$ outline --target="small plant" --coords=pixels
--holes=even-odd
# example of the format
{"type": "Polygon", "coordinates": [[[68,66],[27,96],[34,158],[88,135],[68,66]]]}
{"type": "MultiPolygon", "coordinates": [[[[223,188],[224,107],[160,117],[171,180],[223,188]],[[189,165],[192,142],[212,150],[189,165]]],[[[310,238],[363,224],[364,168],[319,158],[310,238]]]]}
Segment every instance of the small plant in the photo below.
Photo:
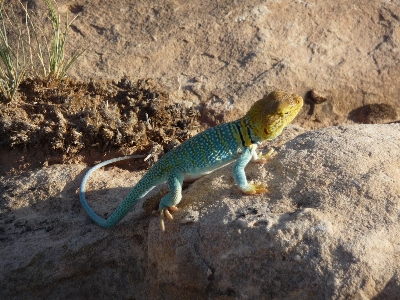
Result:
{"type": "Polygon", "coordinates": [[[1,2],[0,7],[0,82],[0,91],[4,99],[8,102],[12,100],[17,90],[19,85],[25,77],[27,65],[26,54],[26,43],[23,37],[22,29],[18,22],[13,10],[11,8],[12,15],[12,19],[5,13],[3,8],[4,2],[1,2]],[[10,31],[7,31],[6,22],[11,27],[12,31],[16,37],[16,39],[14,47],[10,45],[9,40],[10,31]]]}
{"type": "MultiPolygon", "coordinates": [[[[49,18],[51,22],[53,30],[53,34],[52,39],[50,45],[47,44],[47,53],[49,62],[48,67],[48,74],[43,74],[51,79],[61,80],[65,77],[68,70],[71,66],[76,60],[85,50],[79,51],[68,60],[65,59],[65,47],[67,40],[69,27],[75,19],[76,17],[70,22],[68,22],[68,13],[66,17],[64,29],[62,29],[60,16],[57,12],[51,0],[44,0],[50,14],[49,18]]],[[[57,3],[54,1],[55,5],[57,3]]]]}

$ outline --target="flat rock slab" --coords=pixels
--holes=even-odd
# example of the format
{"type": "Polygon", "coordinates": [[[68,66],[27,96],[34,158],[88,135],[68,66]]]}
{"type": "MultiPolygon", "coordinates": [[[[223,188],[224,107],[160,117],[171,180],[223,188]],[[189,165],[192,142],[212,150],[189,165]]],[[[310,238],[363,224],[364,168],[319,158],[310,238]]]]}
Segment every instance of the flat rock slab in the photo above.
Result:
{"type": "MultiPolygon", "coordinates": [[[[182,202],[173,222],[167,222],[165,234],[160,231],[158,219],[144,214],[139,205],[117,226],[110,230],[101,229],[88,218],[80,205],[77,193],[80,181],[87,169],[81,165],[55,165],[13,176],[1,177],[0,256],[0,287],[5,299],[85,299],[89,298],[152,299],[397,299],[400,291],[400,124],[384,125],[358,125],[333,127],[302,134],[280,147],[276,156],[265,165],[249,165],[246,170],[249,180],[262,181],[268,185],[269,193],[257,196],[241,195],[232,178],[232,166],[221,169],[197,181],[184,190],[182,202]]],[[[88,200],[101,215],[112,212],[143,173],[133,173],[116,168],[97,171],[89,185],[88,200]]],[[[151,194],[150,198],[163,194],[165,188],[161,186],[151,194]]]]}
{"type": "Polygon", "coordinates": [[[155,267],[150,270],[153,284],[158,284],[159,290],[154,290],[154,298],[168,292],[178,296],[183,286],[188,286],[203,294],[213,292],[215,297],[220,293],[236,299],[304,299],[397,299],[400,294],[400,187],[400,125],[345,126],[333,127],[301,135],[284,145],[275,158],[266,165],[261,176],[256,167],[248,167],[248,177],[266,182],[270,191],[269,195],[243,196],[237,192],[230,174],[226,169],[217,172],[194,183],[183,196],[188,206],[180,214],[184,217],[176,221],[166,234],[159,233],[157,221],[150,227],[149,244],[149,262],[155,267]]]}

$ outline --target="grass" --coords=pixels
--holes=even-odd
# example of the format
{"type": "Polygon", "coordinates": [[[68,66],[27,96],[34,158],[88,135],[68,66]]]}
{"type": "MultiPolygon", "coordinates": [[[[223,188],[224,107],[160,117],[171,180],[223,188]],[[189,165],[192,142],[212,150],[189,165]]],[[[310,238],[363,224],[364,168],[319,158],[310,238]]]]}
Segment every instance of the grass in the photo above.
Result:
{"type": "Polygon", "coordinates": [[[0,60],[0,91],[3,97],[7,101],[11,101],[13,98],[17,90],[19,85],[25,77],[27,65],[26,54],[26,44],[23,38],[22,29],[18,22],[13,9],[11,7],[12,19],[4,11],[4,1],[0,5],[0,60]],[[10,26],[16,37],[16,44],[13,48],[10,44],[8,38],[11,32],[7,30],[6,22],[10,26]]]}
{"type": "MultiPolygon", "coordinates": [[[[60,80],[64,78],[68,70],[71,66],[77,59],[85,50],[79,51],[68,60],[65,59],[65,46],[67,42],[68,32],[70,26],[75,19],[75,18],[70,22],[68,22],[68,15],[66,15],[66,21],[65,19],[64,29],[62,28],[60,15],[56,11],[54,6],[51,0],[44,0],[50,14],[49,18],[51,22],[53,30],[53,36],[50,44],[47,48],[48,50],[48,74],[43,74],[47,76],[52,79],[60,80]]],[[[57,3],[54,1],[55,5],[57,3]]]]}
{"type": "Polygon", "coordinates": [[[47,19],[51,25],[50,31],[48,24],[42,24],[37,17],[24,6],[20,0],[17,1],[25,13],[25,20],[23,25],[19,22],[11,4],[5,5],[5,1],[0,1],[0,91],[4,99],[8,102],[12,100],[21,82],[29,75],[44,77],[49,81],[55,80],[59,81],[66,77],[68,71],[72,65],[82,54],[85,50],[79,51],[67,60],[65,54],[65,50],[68,39],[68,32],[71,25],[75,18],[69,23],[67,14],[64,23],[61,22],[61,17],[57,10],[57,2],[54,0],[43,0],[47,8],[49,14],[47,19]],[[12,46],[9,42],[10,35],[14,37],[12,46]],[[8,6],[8,15],[3,9],[8,6]]]}

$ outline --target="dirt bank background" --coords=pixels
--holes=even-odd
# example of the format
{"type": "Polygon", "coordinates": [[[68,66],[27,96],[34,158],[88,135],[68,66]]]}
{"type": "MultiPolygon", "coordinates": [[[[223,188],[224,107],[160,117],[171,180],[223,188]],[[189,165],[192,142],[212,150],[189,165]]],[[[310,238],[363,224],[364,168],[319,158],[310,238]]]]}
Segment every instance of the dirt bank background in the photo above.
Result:
{"type": "MultiPolygon", "coordinates": [[[[241,117],[253,102],[274,89],[279,89],[300,94],[307,102],[295,122],[308,130],[334,125],[353,123],[385,123],[399,120],[398,109],[400,90],[399,81],[400,7],[398,1],[352,1],[287,1],[110,1],[72,1],[60,0],[58,9],[61,14],[77,17],[71,26],[66,56],[86,47],[86,50],[69,72],[69,82],[58,86],[29,81],[23,84],[14,102],[7,105],[1,104],[1,124],[2,172],[55,163],[78,162],[93,163],[103,157],[136,153],[147,154],[152,151],[155,157],[185,139],[208,127],[241,117]],[[149,78],[151,83],[141,80],[149,78]]],[[[23,2],[39,17],[45,17],[46,10],[43,1],[31,1],[23,2]]]]}
{"type": "Polygon", "coordinates": [[[72,44],[89,46],[88,51],[70,73],[77,78],[115,79],[126,75],[134,79],[146,77],[155,78],[170,91],[174,100],[206,104],[224,115],[224,121],[242,115],[252,103],[267,91],[279,89],[295,92],[305,97],[309,90],[315,90],[326,99],[324,103],[311,108],[311,100],[298,120],[301,125],[311,129],[332,125],[356,122],[371,122],[367,109],[350,114],[354,109],[371,104],[388,104],[392,109],[375,108],[375,121],[379,122],[397,118],[393,113],[398,106],[400,91],[399,85],[400,6],[398,1],[313,1],[128,1],[107,1],[60,1],[60,11],[80,14],[73,27],[72,44]]]}

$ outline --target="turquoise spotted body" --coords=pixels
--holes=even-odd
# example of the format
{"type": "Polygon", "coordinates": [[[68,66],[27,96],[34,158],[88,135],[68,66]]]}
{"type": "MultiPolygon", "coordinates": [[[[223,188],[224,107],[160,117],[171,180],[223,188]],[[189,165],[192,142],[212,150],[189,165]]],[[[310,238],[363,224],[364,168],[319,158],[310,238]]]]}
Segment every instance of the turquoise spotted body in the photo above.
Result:
{"type": "MultiPolygon", "coordinates": [[[[84,193],[86,183],[89,177],[94,171],[103,166],[114,162],[130,158],[129,156],[109,160],[95,166],[89,170],[83,179],[80,190],[80,199],[83,206],[91,218],[99,225],[106,228],[116,225],[131,209],[138,201],[157,185],[167,182],[170,191],[160,201],[159,210],[162,218],[166,216],[172,218],[169,212],[175,210],[175,206],[182,200],[182,184],[184,180],[193,180],[211,172],[231,162],[236,160],[233,170],[233,178],[240,189],[244,192],[250,194],[266,192],[265,186],[248,183],[244,170],[249,161],[264,162],[266,157],[256,155],[257,144],[263,140],[272,139],[279,135],[285,126],[291,122],[301,108],[304,100],[299,96],[275,91],[256,102],[245,116],[238,120],[211,128],[186,141],[165,155],[145,174],[128,195],[108,219],[103,219],[94,212],[86,201],[84,193]]],[[[164,230],[164,224],[162,220],[162,227],[164,230]]]]}

